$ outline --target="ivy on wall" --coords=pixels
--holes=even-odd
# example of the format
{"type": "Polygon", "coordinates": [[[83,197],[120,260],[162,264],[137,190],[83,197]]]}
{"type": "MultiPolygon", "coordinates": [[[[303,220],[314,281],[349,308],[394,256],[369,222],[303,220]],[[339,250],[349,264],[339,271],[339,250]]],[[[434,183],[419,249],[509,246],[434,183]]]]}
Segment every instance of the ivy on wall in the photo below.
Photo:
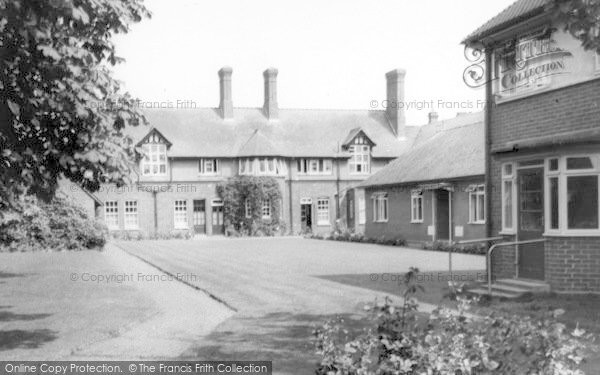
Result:
{"type": "Polygon", "coordinates": [[[283,233],[285,229],[281,217],[282,194],[277,180],[272,177],[240,176],[231,178],[217,186],[217,193],[224,202],[224,222],[226,235],[235,236],[272,236],[283,233]],[[263,217],[263,202],[269,202],[269,217],[263,217]],[[248,213],[245,207],[248,201],[248,213]]]}

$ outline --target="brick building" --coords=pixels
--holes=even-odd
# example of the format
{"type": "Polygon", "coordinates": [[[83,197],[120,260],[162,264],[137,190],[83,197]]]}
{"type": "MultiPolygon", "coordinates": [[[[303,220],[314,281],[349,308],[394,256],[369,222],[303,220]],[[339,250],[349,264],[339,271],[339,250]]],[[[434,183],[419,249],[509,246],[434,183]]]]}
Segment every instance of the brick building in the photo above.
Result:
{"type": "Polygon", "coordinates": [[[485,237],[484,139],[482,113],[459,114],[455,119],[440,121],[430,114],[430,123],[422,127],[411,148],[395,160],[361,184],[364,189],[367,200],[367,219],[365,233],[367,237],[377,239],[405,239],[410,244],[418,246],[428,242],[450,242],[469,239],[480,239],[485,237]]]}
{"type": "Polygon", "coordinates": [[[545,242],[499,248],[493,257],[492,272],[495,277],[536,280],[546,283],[555,291],[600,292],[600,185],[600,60],[596,52],[583,50],[579,41],[563,31],[564,27],[551,18],[545,9],[546,0],[519,0],[467,37],[465,45],[485,50],[487,76],[486,83],[487,92],[486,133],[489,219],[488,236],[503,235],[507,241],[545,239],[545,242]]]}
{"type": "MultiPolygon", "coordinates": [[[[151,127],[132,128],[132,135],[145,156],[141,158],[135,184],[119,188],[105,186],[96,194],[104,204],[101,215],[112,231],[142,231],[146,233],[165,233],[190,230],[196,233],[219,234],[224,232],[223,204],[216,192],[217,184],[232,176],[241,175],[272,176],[278,180],[283,197],[281,215],[289,234],[307,231],[330,233],[337,220],[342,225],[361,232],[365,219],[365,205],[364,192],[354,187],[379,170],[409,147],[419,129],[406,124],[403,106],[391,104],[384,110],[335,110],[279,109],[277,99],[277,69],[269,69],[264,72],[264,106],[260,108],[238,108],[233,106],[232,91],[232,69],[224,68],[219,71],[220,103],[219,108],[173,109],[149,109],[145,113],[151,127]]],[[[404,71],[395,70],[386,74],[388,103],[401,103],[404,99],[404,71]]],[[[271,214],[270,202],[261,202],[265,218],[271,214]]]]}

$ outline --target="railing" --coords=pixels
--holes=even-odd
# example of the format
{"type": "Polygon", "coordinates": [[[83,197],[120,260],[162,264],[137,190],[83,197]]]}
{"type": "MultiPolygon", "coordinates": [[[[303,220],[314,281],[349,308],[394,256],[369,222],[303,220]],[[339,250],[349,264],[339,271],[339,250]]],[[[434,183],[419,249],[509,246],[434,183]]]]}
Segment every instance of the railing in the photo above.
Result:
{"type": "MultiPolygon", "coordinates": [[[[491,261],[491,257],[494,250],[499,247],[520,245],[536,243],[542,243],[546,241],[546,239],[535,239],[533,240],[528,240],[518,241],[499,243],[492,245],[488,251],[487,256],[487,283],[488,295],[491,295],[492,291],[492,286],[491,288],[492,282],[491,261]]],[[[517,253],[515,262],[518,268],[518,253],[517,253]]]]}
{"type": "MultiPolygon", "coordinates": [[[[454,242],[454,244],[459,245],[478,243],[483,242],[487,242],[496,241],[504,239],[505,238],[500,236],[498,237],[493,237],[485,238],[470,240],[465,240],[454,242]]],[[[450,247],[449,254],[449,271],[451,279],[452,279],[452,247],[450,247]]]]}

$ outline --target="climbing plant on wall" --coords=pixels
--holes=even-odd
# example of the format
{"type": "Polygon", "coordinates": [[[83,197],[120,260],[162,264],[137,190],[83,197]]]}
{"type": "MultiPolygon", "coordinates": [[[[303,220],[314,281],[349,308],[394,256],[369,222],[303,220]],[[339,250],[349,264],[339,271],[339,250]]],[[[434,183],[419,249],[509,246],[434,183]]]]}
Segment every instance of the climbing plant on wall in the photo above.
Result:
{"type": "Polygon", "coordinates": [[[279,184],[275,178],[271,177],[240,176],[231,178],[217,186],[217,193],[224,202],[224,221],[227,235],[254,236],[271,236],[284,233],[285,227],[281,219],[281,212],[282,196],[279,184]]]}

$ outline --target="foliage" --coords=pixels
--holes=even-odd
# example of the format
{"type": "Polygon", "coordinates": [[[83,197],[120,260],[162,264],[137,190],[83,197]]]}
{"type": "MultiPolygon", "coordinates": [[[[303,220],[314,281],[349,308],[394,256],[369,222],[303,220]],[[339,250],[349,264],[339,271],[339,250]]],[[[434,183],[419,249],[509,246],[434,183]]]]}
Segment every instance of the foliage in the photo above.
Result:
{"type": "Polygon", "coordinates": [[[111,231],[110,236],[112,238],[119,241],[130,241],[153,240],[184,240],[182,239],[188,240],[193,238],[194,234],[192,230],[176,230],[167,232],[149,233],[139,230],[125,230],[123,231],[111,231]]]}
{"type": "Polygon", "coordinates": [[[73,204],[67,199],[58,196],[49,202],[42,202],[31,196],[23,196],[18,202],[19,208],[12,210],[8,210],[5,215],[0,217],[0,251],[79,250],[103,248],[109,231],[103,223],[88,218],[86,214],[80,207],[73,204]]]}
{"type": "Polygon", "coordinates": [[[235,176],[217,186],[217,193],[224,202],[224,221],[227,235],[234,236],[271,236],[283,233],[285,224],[280,220],[282,196],[278,182],[274,177],[235,176]],[[262,211],[262,202],[268,200],[270,203],[271,210],[270,218],[263,218],[262,211]],[[246,200],[249,205],[249,217],[246,216],[246,200]]]}
{"type": "Polygon", "coordinates": [[[462,296],[458,296],[458,312],[440,307],[427,316],[417,313],[418,304],[414,296],[418,288],[416,281],[418,269],[411,269],[404,279],[404,303],[395,306],[389,298],[369,308],[374,327],[352,339],[340,319],[327,322],[315,331],[317,354],[322,358],[315,373],[323,375],[334,375],[470,374],[583,374],[578,368],[583,358],[585,331],[578,329],[568,333],[564,325],[555,320],[560,311],[555,311],[543,319],[516,316],[494,315],[475,317],[467,313],[472,301],[462,296]]]}
{"type": "Polygon", "coordinates": [[[470,254],[485,255],[489,246],[485,243],[471,244],[462,245],[456,244],[450,244],[446,242],[440,241],[436,241],[425,244],[424,249],[429,250],[447,252],[466,254],[470,254]]]}
{"type": "Polygon", "coordinates": [[[548,3],[547,8],[554,18],[565,24],[565,31],[570,33],[574,37],[580,41],[583,47],[587,50],[594,50],[600,53],[600,0],[554,0],[548,3]]]}
{"type": "Polygon", "coordinates": [[[57,179],[62,175],[89,190],[96,191],[102,183],[124,184],[131,170],[131,161],[135,153],[133,141],[123,133],[126,127],[146,122],[129,93],[120,93],[120,85],[112,76],[109,66],[123,61],[116,54],[111,38],[115,34],[128,32],[130,25],[150,15],[140,0],[0,0],[0,108],[0,210],[18,207],[18,197],[24,193],[35,194],[47,201],[54,195],[57,179]]]}
{"type": "Polygon", "coordinates": [[[324,235],[317,233],[312,233],[307,235],[308,238],[326,240],[349,242],[367,243],[402,247],[407,245],[406,240],[402,236],[398,236],[395,238],[387,238],[383,236],[378,238],[372,238],[366,237],[362,234],[354,232],[350,230],[333,230],[329,235],[324,235]]]}

